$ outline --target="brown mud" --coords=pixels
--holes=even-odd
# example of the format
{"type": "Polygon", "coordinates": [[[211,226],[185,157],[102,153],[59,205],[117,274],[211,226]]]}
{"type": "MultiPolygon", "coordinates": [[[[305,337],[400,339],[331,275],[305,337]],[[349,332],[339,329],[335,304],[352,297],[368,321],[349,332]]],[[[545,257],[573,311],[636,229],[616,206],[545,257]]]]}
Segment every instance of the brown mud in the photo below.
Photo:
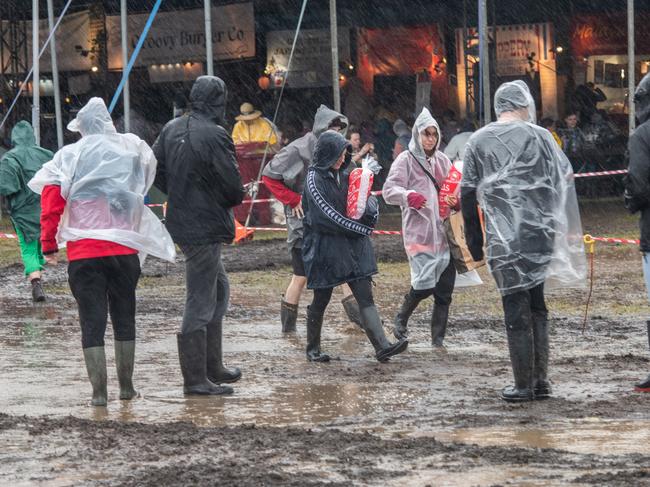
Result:
{"type": "MultiPolygon", "coordinates": [[[[308,364],[304,357],[304,315],[310,292],[302,300],[296,336],[282,336],[278,320],[279,300],[290,276],[285,242],[270,239],[224,249],[224,260],[230,275],[232,294],[224,329],[226,362],[242,367],[243,377],[229,397],[195,398],[183,397],[174,336],[180,324],[184,296],[182,255],[173,266],[150,258],[145,265],[138,292],[137,345],[134,381],[141,397],[131,401],[118,401],[110,325],[106,339],[109,374],[109,404],[105,409],[88,406],[90,391],[83,364],[75,305],[67,287],[65,265],[47,271],[44,282],[50,299],[44,306],[33,306],[18,263],[0,269],[0,485],[128,485],[315,485],[650,485],[650,394],[633,393],[633,383],[650,372],[645,322],[649,313],[637,247],[597,245],[593,296],[584,335],[582,331],[587,289],[548,293],[548,304],[552,317],[550,374],[555,397],[518,406],[499,401],[497,391],[512,380],[499,297],[485,268],[480,271],[485,284],[455,293],[445,353],[433,352],[428,329],[431,301],[421,304],[412,317],[409,350],[386,364],[378,364],[364,335],[346,321],[338,294],[332,298],[323,333],[323,349],[337,358],[329,364],[308,364]]],[[[409,274],[399,237],[380,237],[374,240],[380,266],[374,294],[387,329],[408,286],[409,274]]],[[[636,221],[613,204],[600,202],[583,208],[584,229],[596,235],[636,238],[636,221]]]]}

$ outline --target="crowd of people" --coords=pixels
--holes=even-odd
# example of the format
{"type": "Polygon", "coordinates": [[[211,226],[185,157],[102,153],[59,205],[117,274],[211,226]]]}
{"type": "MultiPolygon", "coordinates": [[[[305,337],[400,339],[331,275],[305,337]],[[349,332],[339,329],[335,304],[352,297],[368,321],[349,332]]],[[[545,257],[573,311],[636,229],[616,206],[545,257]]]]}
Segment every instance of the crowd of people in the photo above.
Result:
{"type": "MultiPolygon", "coordinates": [[[[410,128],[405,120],[375,126],[375,133],[393,135],[370,142],[362,126],[352,129],[346,116],[323,105],[317,110],[311,130],[284,147],[274,125],[246,102],[232,136],[224,127],[227,89],[220,77],[200,76],[190,92],[191,110],[165,124],[152,147],[136,135],[118,133],[102,99],[92,97],[67,127],[81,138],[52,154],[38,147],[28,122],[17,123],[12,134],[14,148],[5,154],[0,165],[0,192],[8,197],[13,225],[21,237],[20,248],[35,302],[45,298],[39,278],[45,262],[56,266],[59,247],[66,245],[70,289],[78,305],[82,347],[95,407],[108,404],[104,337],[109,313],[112,321],[121,400],[128,400],[138,395],[131,381],[135,362],[136,288],[142,263],[148,254],[174,262],[177,246],[185,256],[186,298],[177,344],[185,395],[218,395],[231,393],[242,372],[223,363],[223,322],[228,306],[230,287],[221,256],[222,246],[233,242],[235,228],[232,209],[245,197],[233,141],[264,141],[282,146],[263,170],[262,182],[285,207],[293,277],[280,301],[281,331],[288,334],[296,331],[300,298],[305,288],[314,291],[306,316],[306,360],[327,363],[331,357],[321,349],[321,334],[334,288],[341,287],[347,315],[364,330],[380,363],[408,350],[408,319],[421,301],[433,295],[434,304],[430,321],[432,347],[442,349],[459,266],[448,231],[449,212],[462,218],[467,250],[476,264],[486,261],[502,298],[514,383],[499,393],[504,401],[519,402],[548,398],[552,393],[548,373],[549,339],[545,289],[580,285],[586,280],[586,263],[573,174],[577,169],[570,153],[581,136],[572,114],[567,119],[567,132],[554,133],[553,124],[537,125],[535,103],[525,82],[506,82],[495,92],[494,107],[498,120],[478,130],[447,112],[441,127],[425,107],[410,128]],[[379,201],[369,195],[359,219],[348,216],[349,175],[359,162],[365,163],[378,158],[383,200],[401,209],[403,240],[412,280],[393,322],[394,341],[388,340],[371,290],[378,269],[370,237],[379,217],[379,201]],[[167,216],[164,226],[143,203],[152,184],[167,195],[167,216]],[[463,171],[458,192],[444,195],[441,190],[453,168],[463,171]]],[[[650,208],[650,78],[645,77],[635,94],[642,123],[630,140],[631,161],[627,200],[630,211],[642,211],[642,246],[645,278],[650,292],[649,228],[650,208]]],[[[636,387],[650,392],[650,378],[636,387]]]]}

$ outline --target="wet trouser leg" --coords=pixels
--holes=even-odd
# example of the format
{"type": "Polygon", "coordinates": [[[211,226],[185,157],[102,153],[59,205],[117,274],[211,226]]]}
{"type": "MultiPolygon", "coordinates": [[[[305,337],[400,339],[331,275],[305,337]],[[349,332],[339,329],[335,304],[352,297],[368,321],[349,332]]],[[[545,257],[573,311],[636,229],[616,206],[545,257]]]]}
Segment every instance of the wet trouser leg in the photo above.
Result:
{"type": "Polygon", "coordinates": [[[545,398],[550,396],[551,392],[551,387],[547,377],[548,371],[549,347],[548,312],[545,304],[544,293],[544,285],[542,284],[529,290],[532,321],[533,338],[534,346],[534,373],[533,378],[535,398],[545,398]]]}
{"type": "Polygon", "coordinates": [[[221,244],[214,243],[202,245],[179,245],[185,256],[186,278],[186,299],[181,331],[177,336],[179,359],[184,380],[184,394],[211,395],[233,393],[232,388],[225,386],[219,387],[209,380],[207,375],[208,371],[207,359],[208,355],[208,334],[210,332],[213,345],[216,339],[221,340],[221,327],[216,325],[215,318],[223,315],[227,306],[228,293],[223,291],[219,294],[219,285],[224,286],[225,272],[221,263],[221,244]]]}
{"type": "MultiPolygon", "coordinates": [[[[645,252],[642,257],[643,269],[643,274],[645,279],[647,295],[650,301],[650,253],[645,252]]],[[[650,392],[650,374],[646,379],[636,384],[635,385],[635,390],[641,392],[650,392]]],[[[650,346],[650,319],[646,323],[649,346],[650,346]]]]}
{"type": "Polygon", "coordinates": [[[509,349],[515,384],[504,389],[501,394],[502,399],[509,401],[524,401],[532,399],[533,393],[534,340],[532,331],[531,296],[529,290],[502,296],[505,318],[505,322],[509,349]]]}
{"type": "Polygon", "coordinates": [[[452,260],[450,258],[450,263],[443,272],[438,281],[433,291],[434,299],[434,304],[431,319],[431,334],[432,344],[436,347],[442,347],[447,328],[449,312],[449,308],[452,301],[452,295],[454,290],[456,275],[456,271],[452,260]]]}

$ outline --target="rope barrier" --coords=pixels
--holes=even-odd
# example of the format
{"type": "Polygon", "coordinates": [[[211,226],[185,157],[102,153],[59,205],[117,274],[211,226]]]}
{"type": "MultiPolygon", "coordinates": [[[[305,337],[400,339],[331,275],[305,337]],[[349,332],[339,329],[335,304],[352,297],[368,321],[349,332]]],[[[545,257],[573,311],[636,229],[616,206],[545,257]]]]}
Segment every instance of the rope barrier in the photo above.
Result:
{"type": "Polygon", "coordinates": [[[594,177],[605,176],[618,175],[627,174],[629,170],[610,170],[612,171],[589,172],[583,173],[578,173],[574,174],[574,178],[594,177]]]}

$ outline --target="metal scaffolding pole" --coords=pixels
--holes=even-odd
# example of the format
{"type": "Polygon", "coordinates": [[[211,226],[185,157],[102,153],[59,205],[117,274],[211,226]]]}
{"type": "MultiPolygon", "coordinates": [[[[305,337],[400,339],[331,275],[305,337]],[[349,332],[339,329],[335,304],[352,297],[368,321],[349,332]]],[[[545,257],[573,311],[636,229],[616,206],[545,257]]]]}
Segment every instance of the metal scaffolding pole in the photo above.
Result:
{"type": "Polygon", "coordinates": [[[479,10],[478,14],[479,20],[479,43],[480,75],[482,87],[481,93],[482,97],[483,113],[483,124],[487,124],[491,121],[490,78],[490,69],[488,37],[487,12],[487,0],[479,0],[479,10]]]}
{"type": "Polygon", "coordinates": [[[32,52],[33,66],[32,89],[33,96],[32,115],[32,124],[37,145],[40,145],[40,84],[39,61],[39,0],[32,0],[32,52]]]}
{"type": "Polygon", "coordinates": [[[339,82],[339,69],[338,46],[338,32],[337,23],[336,0],[330,0],[330,23],[331,43],[332,65],[332,74],[334,110],[340,113],[341,111],[340,89],[339,82]]]}
{"type": "Polygon", "coordinates": [[[214,76],[213,57],[212,34],[211,0],[204,0],[204,10],[205,26],[206,48],[206,65],[207,75],[214,76]]]}
{"type": "MultiPolygon", "coordinates": [[[[50,42],[52,73],[54,95],[55,113],[57,140],[57,146],[59,149],[64,145],[60,94],[58,66],[56,51],[56,46],[55,35],[53,35],[50,42]]],[[[53,0],[47,0],[48,18],[49,31],[52,32],[54,28],[54,23],[53,0]]]]}
{"type": "Polygon", "coordinates": [[[627,0],[628,48],[628,101],[629,123],[629,134],[631,135],[635,127],[635,107],[634,102],[635,80],[635,37],[634,14],[634,0],[627,0]]]}
{"type": "MultiPolygon", "coordinates": [[[[126,0],[121,0],[120,8],[121,36],[122,60],[124,71],[129,62],[128,49],[128,27],[127,23],[128,17],[127,4],[126,0]]],[[[130,125],[130,96],[128,74],[123,89],[124,130],[125,133],[129,133],[131,128],[130,125]]]]}

